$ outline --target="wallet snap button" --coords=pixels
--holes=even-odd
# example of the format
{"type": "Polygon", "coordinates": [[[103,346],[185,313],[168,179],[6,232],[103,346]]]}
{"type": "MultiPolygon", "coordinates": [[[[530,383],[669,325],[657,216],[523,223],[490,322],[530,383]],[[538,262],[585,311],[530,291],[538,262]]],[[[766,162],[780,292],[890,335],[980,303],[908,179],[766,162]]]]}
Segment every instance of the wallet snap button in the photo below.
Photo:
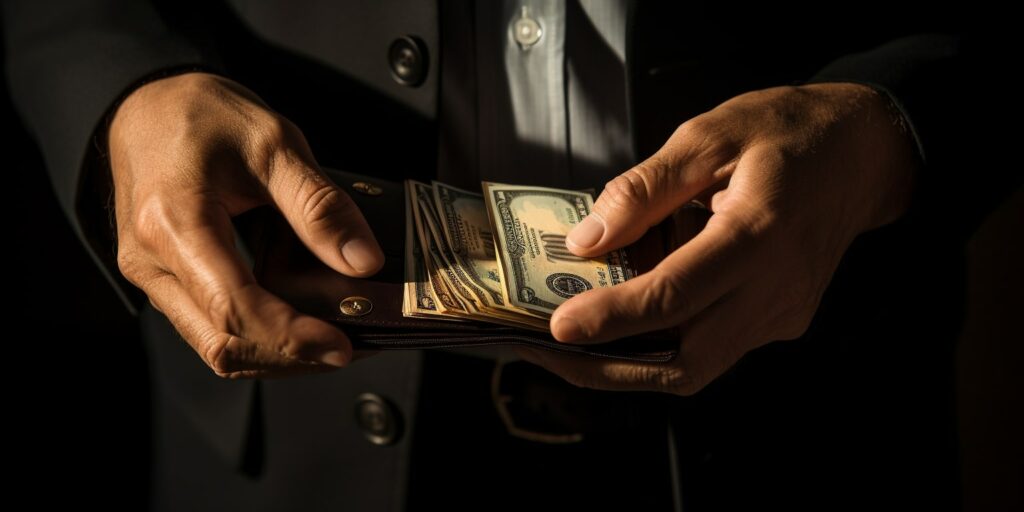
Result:
{"type": "Polygon", "coordinates": [[[352,184],[352,188],[361,193],[365,195],[373,196],[377,196],[383,193],[382,187],[369,183],[360,181],[352,184]]]}
{"type": "Polygon", "coordinates": [[[368,298],[357,296],[352,296],[342,300],[339,307],[341,313],[347,316],[358,317],[370,313],[373,307],[372,303],[368,298]]]}

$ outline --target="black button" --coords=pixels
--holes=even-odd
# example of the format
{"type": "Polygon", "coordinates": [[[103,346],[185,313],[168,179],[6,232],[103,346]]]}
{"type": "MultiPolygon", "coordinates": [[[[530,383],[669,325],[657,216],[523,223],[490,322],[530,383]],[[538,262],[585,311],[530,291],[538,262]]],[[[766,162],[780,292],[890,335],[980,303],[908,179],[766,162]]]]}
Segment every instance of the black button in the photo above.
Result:
{"type": "Polygon", "coordinates": [[[388,55],[389,63],[393,78],[400,84],[413,87],[420,86],[426,77],[428,68],[428,55],[426,47],[420,39],[412,36],[404,36],[393,41],[389,48],[388,55]]]}
{"type": "Polygon", "coordinates": [[[363,393],[356,398],[355,417],[357,423],[366,437],[371,443],[379,445],[389,445],[397,442],[402,433],[401,417],[395,407],[382,397],[374,393],[363,393]]]}

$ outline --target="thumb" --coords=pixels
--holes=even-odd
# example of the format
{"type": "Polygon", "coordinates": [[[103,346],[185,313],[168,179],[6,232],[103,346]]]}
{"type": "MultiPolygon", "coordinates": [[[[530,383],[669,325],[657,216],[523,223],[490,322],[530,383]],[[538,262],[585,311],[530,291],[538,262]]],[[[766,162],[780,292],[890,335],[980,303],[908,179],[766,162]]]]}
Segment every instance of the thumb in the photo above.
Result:
{"type": "Polygon", "coordinates": [[[384,265],[384,255],[365,219],[355,203],[347,193],[331,181],[317,166],[303,138],[299,134],[297,142],[278,151],[286,155],[275,159],[264,183],[271,198],[303,243],[322,261],[335,270],[349,276],[360,277],[372,275],[384,265]]]}
{"type": "Polygon", "coordinates": [[[607,183],[594,205],[592,212],[567,235],[567,247],[577,256],[594,257],[635,242],[649,229],[719,179],[719,170],[728,163],[731,156],[724,146],[715,143],[712,138],[695,134],[696,129],[689,127],[692,122],[681,126],[665,145],[654,155],[607,183]]]}
{"type": "Polygon", "coordinates": [[[749,268],[746,262],[751,252],[750,240],[736,235],[735,227],[726,220],[710,223],[689,242],[671,253],[652,270],[613,287],[596,288],[577,295],[562,304],[554,311],[550,323],[552,335],[559,341],[574,343],[601,343],[682,324],[734,289],[741,282],[749,268]]]}

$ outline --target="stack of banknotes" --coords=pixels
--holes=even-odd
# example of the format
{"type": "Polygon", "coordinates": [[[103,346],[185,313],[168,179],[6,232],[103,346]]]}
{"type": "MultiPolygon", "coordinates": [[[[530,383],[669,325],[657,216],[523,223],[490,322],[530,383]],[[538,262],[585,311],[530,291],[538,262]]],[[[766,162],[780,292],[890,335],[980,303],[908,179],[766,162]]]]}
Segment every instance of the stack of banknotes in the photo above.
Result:
{"type": "Polygon", "coordinates": [[[625,251],[617,250],[598,258],[582,258],[570,252],[565,244],[568,232],[592,211],[593,198],[590,192],[484,182],[481,193],[459,189],[437,182],[430,184],[407,180],[405,279],[403,314],[410,317],[450,320],[474,320],[547,332],[551,313],[564,301],[587,290],[619,284],[636,276],[625,251]]]}

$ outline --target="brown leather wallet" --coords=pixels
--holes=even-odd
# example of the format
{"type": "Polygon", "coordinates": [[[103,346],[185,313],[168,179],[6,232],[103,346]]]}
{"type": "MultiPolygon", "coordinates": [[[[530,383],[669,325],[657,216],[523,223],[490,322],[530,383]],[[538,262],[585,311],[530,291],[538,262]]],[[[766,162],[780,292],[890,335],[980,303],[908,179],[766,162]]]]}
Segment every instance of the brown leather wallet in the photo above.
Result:
{"type": "MultiPolygon", "coordinates": [[[[634,361],[659,362],[669,361],[675,356],[679,338],[670,331],[661,331],[601,344],[580,345],[557,342],[550,334],[477,322],[455,322],[404,317],[402,313],[404,272],[405,208],[403,184],[335,170],[327,170],[328,175],[347,191],[363,212],[385,254],[386,262],[383,270],[369,278],[354,278],[335,272],[312,255],[276,213],[265,212],[241,226],[241,233],[254,253],[254,272],[262,285],[291,303],[301,311],[339,324],[357,349],[379,350],[452,348],[495,345],[522,345],[566,353],[634,361]]],[[[631,254],[644,270],[658,260],[657,241],[648,241],[642,254],[631,254]],[[643,259],[648,253],[654,258],[643,259]]]]}

